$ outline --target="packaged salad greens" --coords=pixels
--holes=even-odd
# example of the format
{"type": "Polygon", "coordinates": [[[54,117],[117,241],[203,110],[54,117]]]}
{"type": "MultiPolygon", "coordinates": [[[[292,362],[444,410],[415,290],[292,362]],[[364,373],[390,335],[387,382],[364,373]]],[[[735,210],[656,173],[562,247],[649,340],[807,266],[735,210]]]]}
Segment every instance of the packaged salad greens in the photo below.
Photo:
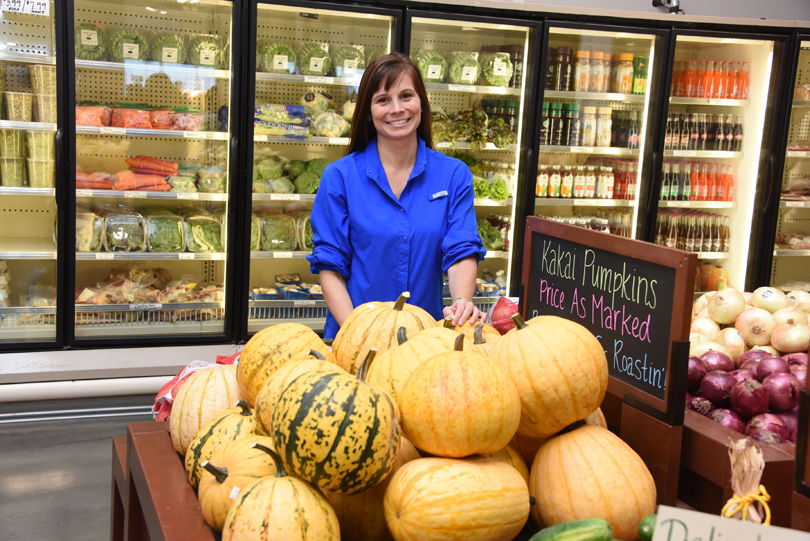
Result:
{"type": "Polygon", "coordinates": [[[191,216],[186,219],[186,237],[188,250],[192,252],[218,252],[222,251],[222,237],[220,221],[215,218],[207,216],[191,216]]]}
{"type": "Polygon", "coordinates": [[[296,225],[294,219],[287,215],[279,213],[267,213],[262,216],[262,226],[261,239],[262,249],[266,251],[292,251],[296,249],[297,245],[296,225]]]}
{"type": "Polygon", "coordinates": [[[95,24],[91,23],[80,23],[74,28],[75,50],[75,58],[83,60],[100,61],[106,59],[108,43],[107,36],[104,30],[95,24]]]}
{"type": "Polygon", "coordinates": [[[455,84],[464,84],[473,85],[478,78],[480,67],[478,60],[478,53],[458,52],[452,52],[449,56],[449,82],[455,84]]]}
{"type": "Polygon", "coordinates": [[[300,105],[304,107],[305,114],[311,117],[334,107],[333,99],[331,95],[321,92],[310,92],[303,95],[300,101],[300,105]]]}
{"type": "Polygon", "coordinates": [[[187,48],[188,60],[191,64],[198,66],[204,66],[222,69],[227,66],[228,60],[225,55],[224,49],[218,37],[211,35],[198,35],[191,39],[187,48]]]}
{"type": "Polygon", "coordinates": [[[300,72],[302,75],[315,76],[325,76],[329,74],[331,67],[331,62],[329,54],[329,45],[325,43],[319,43],[309,42],[301,45],[298,55],[300,66],[300,72]]]}
{"type": "Polygon", "coordinates": [[[185,63],[186,57],[185,38],[180,34],[169,32],[161,32],[156,35],[152,41],[151,54],[151,59],[159,62],[181,64],[185,63]]]}
{"type": "Polygon", "coordinates": [[[260,243],[261,239],[262,221],[260,217],[255,214],[252,214],[251,219],[251,232],[250,251],[258,251],[262,248],[260,243]]]}
{"type": "MultiPolygon", "coordinates": [[[[23,132],[19,130],[0,130],[0,156],[5,157],[21,157],[24,155],[23,132]]],[[[53,133],[41,132],[49,136],[53,141],[53,133]]],[[[29,134],[34,132],[25,132],[29,134]]]]}
{"type": "Polygon", "coordinates": [[[332,55],[332,61],[336,77],[350,77],[358,75],[362,73],[366,66],[366,62],[364,52],[364,47],[359,45],[347,45],[335,49],[332,55]]]}
{"type": "Polygon", "coordinates": [[[181,193],[197,193],[196,181],[193,177],[185,176],[171,176],[167,177],[167,181],[171,187],[170,192],[181,193]]]}
{"type": "Polygon", "coordinates": [[[290,44],[283,41],[262,42],[257,49],[256,68],[259,71],[278,74],[295,74],[296,55],[290,44]]]}
{"type": "Polygon", "coordinates": [[[349,124],[343,117],[332,111],[327,111],[316,114],[309,129],[314,135],[335,138],[341,137],[347,133],[350,128],[349,124]]]}
{"type": "Polygon", "coordinates": [[[513,69],[509,53],[496,52],[484,54],[480,59],[480,82],[485,85],[494,86],[507,87],[511,81],[513,69]]]}
{"type": "Polygon", "coordinates": [[[149,42],[147,34],[142,31],[135,28],[122,28],[112,32],[109,37],[109,42],[110,54],[113,60],[120,62],[127,60],[139,60],[144,61],[148,59],[150,50],[149,42]]]}
{"type": "Polygon", "coordinates": [[[91,209],[84,207],[77,207],[76,212],[76,252],[99,252],[102,246],[102,241],[103,219],[94,213],[91,209]]]}
{"type": "Polygon", "coordinates": [[[310,217],[311,219],[311,213],[307,212],[301,212],[296,218],[296,227],[298,235],[298,243],[300,250],[311,251],[313,247],[312,239],[313,235],[310,217]]]}
{"type": "Polygon", "coordinates": [[[411,57],[417,65],[425,82],[440,83],[444,81],[447,76],[448,68],[447,62],[444,57],[434,50],[422,49],[417,49],[411,55],[411,57]]]}
{"type": "Polygon", "coordinates": [[[185,251],[184,224],[182,217],[163,211],[156,210],[149,213],[146,218],[147,245],[150,252],[181,252],[185,251]]]}
{"type": "Polygon", "coordinates": [[[106,251],[115,252],[136,252],[145,251],[146,247],[144,218],[138,213],[131,209],[122,206],[117,208],[111,207],[100,209],[100,215],[104,215],[104,244],[106,251]]]}

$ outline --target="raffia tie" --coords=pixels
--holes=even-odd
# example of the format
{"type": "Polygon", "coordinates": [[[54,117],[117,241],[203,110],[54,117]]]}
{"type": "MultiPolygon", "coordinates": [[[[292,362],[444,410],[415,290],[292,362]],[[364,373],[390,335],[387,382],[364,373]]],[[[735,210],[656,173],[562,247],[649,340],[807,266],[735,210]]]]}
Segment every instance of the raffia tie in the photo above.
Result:
{"type": "Polygon", "coordinates": [[[767,503],[770,499],[770,496],[763,485],[759,485],[759,490],[755,493],[740,497],[735,494],[730,501],[726,503],[721,512],[721,515],[728,518],[731,518],[742,510],[742,521],[746,521],[748,516],[748,510],[749,506],[757,502],[764,508],[765,514],[765,519],[762,524],[768,526],[771,521],[771,512],[767,503]]]}

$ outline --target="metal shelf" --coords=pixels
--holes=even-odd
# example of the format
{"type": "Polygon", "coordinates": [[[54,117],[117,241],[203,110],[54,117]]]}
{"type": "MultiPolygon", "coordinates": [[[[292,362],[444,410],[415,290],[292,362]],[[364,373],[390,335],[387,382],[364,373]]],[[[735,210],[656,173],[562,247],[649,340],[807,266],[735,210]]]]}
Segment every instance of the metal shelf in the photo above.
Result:
{"type": "Polygon", "coordinates": [[[549,198],[535,197],[535,206],[581,207],[632,207],[636,206],[636,200],[605,199],[585,199],[563,198],[549,198]]]}
{"type": "Polygon", "coordinates": [[[485,255],[485,259],[509,259],[511,253],[504,251],[487,251],[485,255]]]}
{"type": "Polygon", "coordinates": [[[495,200],[488,198],[474,198],[474,206],[481,207],[510,207],[512,204],[512,198],[510,197],[505,200],[495,200]]]}
{"type": "Polygon", "coordinates": [[[250,259],[300,259],[305,258],[312,253],[311,252],[303,251],[250,251],[250,259]]]}
{"type": "Polygon", "coordinates": [[[635,149],[615,147],[592,147],[543,145],[539,147],[539,153],[563,153],[584,154],[601,155],[624,156],[639,156],[639,149],[635,149]]]}
{"type": "Polygon", "coordinates": [[[706,105],[717,106],[740,107],[744,107],[750,105],[750,100],[715,99],[711,98],[699,98],[677,97],[669,97],[669,104],[694,105],[706,105]]]}
{"type": "Polygon", "coordinates": [[[785,208],[791,207],[806,208],[810,208],[810,200],[806,201],[789,201],[781,200],[780,203],[780,207],[785,208]]]}
{"type": "Polygon", "coordinates": [[[793,108],[805,108],[810,107],[810,101],[795,101],[791,104],[793,108]]]}
{"type": "Polygon", "coordinates": [[[810,151],[795,151],[787,150],[786,153],[786,157],[793,158],[810,158],[810,151]]]}
{"type": "Polygon", "coordinates": [[[521,89],[515,88],[487,86],[460,84],[432,83],[425,83],[426,90],[437,92],[465,92],[483,94],[509,95],[518,96],[522,95],[521,89]]]}
{"type": "Polygon", "coordinates": [[[197,260],[212,261],[225,260],[226,256],[225,252],[176,252],[172,253],[152,252],[80,252],[76,254],[76,260],[137,260],[141,261],[146,260],[150,261],[155,260],[197,260]]]}
{"type": "Polygon", "coordinates": [[[39,64],[50,65],[56,65],[56,58],[51,56],[37,55],[8,52],[0,52],[0,60],[14,62],[39,64]]]}
{"type": "Polygon", "coordinates": [[[568,91],[562,91],[544,90],[544,99],[548,98],[563,99],[601,101],[609,101],[644,104],[646,97],[645,95],[613,93],[580,92],[568,91]]]}
{"type": "Polygon", "coordinates": [[[136,322],[132,323],[118,322],[91,324],[76,324],[75,333],[76,338],[109,337],[149,335],[149,337],[163,335],[175,335],[182,334],[187,335],[218,334],[222,333],[224,328],[224,322],[218,319],[213,321],[154,322],[146,323],[136,322]]]}
{"type": "Polygon", "coordinates": [[[55,196],[55,189],[51,188],[40,188],[18,187],[0,187],[0,195],[12,195],[35,196],[47,196],[51,197],[55,196]]]}
{"type": "Polygon", "coordinates": [[[315,194],[299,194],[277,193],[253,193],[251,198],[255,201],[291,201],[314,202],[315,198],[315,194]]]}
{"type": "Polygon", "coordinates": [[[317,332],[319,331],[323,332],[325,325],[325,318],[298,318],[294,319],[286,318],[279,318],[257,319],[252,318],[248,320],[248,334],[254,334],[266,328],[277,324],[294,322],[308,327],[317,332]]]}
{"type": "Polygon", "coordinates": [[[224,309],[225,303],[221,301],[219,302],[201,302],[179,303],[157,303],[107,304],[103,305],[87,304],[75,304],[75,311],[78,313],[93,313],[116,312],[125,311],[138,312],[160,310],[192,310],[215,309],[224,309]]]}
{"type": "Polygon", "coordinates": [[[287,143],[309,144],[336,145],[345,146],[349,144],[349,138],[333,138],[316,136],[304,138],[305,137],[287,136],[276,136],[259,134],[254,136],[254,142],[287,143]]]}
{"type": "Polygon", "coordinates": [[[663,154],[666,157],[687,157],[710,158],[742,158],[743,152],[719,151],[691,150],[665,150],[663,154]]]}
{"type": "Polygon", "coordinates": [[[693,201],[658,201],[658,208],[703,208],[712,209],[735,208],[735,202],[693,201]]]}
{"type": "Polygon", "coordinates": [[[155,62],[150,62],[134,60],[127,60],[123,62],[94,61],[75,59],[76,68],[107,71],[126,71],[128,75],[140,75],[147,76],[155,74],[165,74],[169,76],[207,78],[230,79],[231,73],[227,70],[218,70],[211,67],[155,62]]]}
{"type": "MultiPolygon", "coordinates": [[[[468,142],[456,142],[455,144],[451,142],[440,142],[435,144],[435,148],[438,150],[450,149],[454,150],[461,149],[470,149],[472,148],[468,142]]],[[[493,143],[487,143],[479,150],[484,150],[507,151],[512,152],[517,150],[516,144],[511,144],[501,148],[496,147],[493,143]]]]}
{"type": "Polygon", "coordinates": [[[729,252],[701,252],[697,253],[698,259],[713,260],[720,260],[729,258],[730,256],[729,252]]]}
{"type": "Polygon", "coordinates": [[[228,140],[229,136],[228,132],[206,131],[195,131],[148,129],[123,128],[109,127],[85,126],[76,126],[76,133],[84,135],[114,135],[132,137],[153,137],[204,140],[219,140],[224,141],[228,140]]]}
{"type": "Polygon", "coordinates": [[[76,189],[76,197],[101,198],[140,198],[170,200],[192,200],[215,201],[227,201],[229,194],[207,193],[187,193],[139,191],[103,190],[93,189],[76,189]]]}
{"type": "Polygon", "coordinates": [[[296,83],[325,84],[341,86],[350,86],[352,87],[359,86],[362,77],[362,73],[352,77],[309,76],[305,75],[285,74],[279,74],[260,72],[256,72],[256,81],[266,81],[277,82],[296,83]]]}
{"type": "Polygon", "coordinates": [[[54,123],[28,122],[2,120],[0,123],[0,129],[9,130],[43,131],[48,132],[56,132],[58,126],[54,123]]]}
{"type": "Polygon", "coordinates": [[[56,246],[52,239],[30,238],[2,238],[0,241],[0,260],[5,259],[30,260],[57,260],[56,246]]]}
{"type": "Polygon", "coordinates": [[[799,250],[785,249],[781,249],[777,246],[773,253],[774,257],[806,257],[810,256],[810,250],[799,250]]]}

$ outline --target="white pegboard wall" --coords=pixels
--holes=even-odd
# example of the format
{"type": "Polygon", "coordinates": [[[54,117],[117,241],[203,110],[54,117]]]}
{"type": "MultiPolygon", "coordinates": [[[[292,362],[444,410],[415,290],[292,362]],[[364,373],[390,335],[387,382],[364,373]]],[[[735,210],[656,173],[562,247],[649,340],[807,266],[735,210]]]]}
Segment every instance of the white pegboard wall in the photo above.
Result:
{"type": "Polygon", "coordinates": [[[125,159],[130,156],[145,155],[190,166],[204,166],[219,165],[223,167],[227,162],[227,141],[202,141],[154,137],[142,137],[129,139],[116,136],[79,135],[76,139],[77,169],[81,170],[114,172],[128,168],[125,159]]]}
{"type": "Polygon", "coordinates": [[[3,52],[48,56],[53,56],[55,52],[54,47],[54,6],[51,0],[51,17],[4,12],[0,12],[0,41],[4,46],[3,52]]]}

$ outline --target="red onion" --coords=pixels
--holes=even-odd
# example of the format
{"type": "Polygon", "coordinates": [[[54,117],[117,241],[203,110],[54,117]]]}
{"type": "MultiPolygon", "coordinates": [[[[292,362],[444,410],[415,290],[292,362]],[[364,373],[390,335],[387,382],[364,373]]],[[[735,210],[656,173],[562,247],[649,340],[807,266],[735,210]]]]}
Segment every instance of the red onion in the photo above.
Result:
{"type": "Polygon", "coordinates": [[[693,397],[686,402],[686,407],[691,410],[704,416],[708,417],[710,412],[714,409],[714,405],[708,399],[701,397],[693,397]]]}
{"type": "Polygon", "coordinates": [[[771,444],[786,443],[786,439],[780,435],[776,433],[763,430],[759,430],[750,434],[749,437],[759,442],[767,444],[771,444]]]}
{"type": "Polygon", "coordinates": [[[735,370],[736,367],[732,359],[724,353],[713,350],[708,350],[700,358],[706,368],[707,372],[718,370],[729,372],[735,370]]]}
{"type": "Polygon", "coordinates": [[[765,357],[770,356],[770,353],[766,351],[757,349],[752,349],[742,354],[738,360],[738,362],[740,365],[751,359],[759,359],[765,357]]]}
{"type": "Polygon", "coordinates": [[[786,439],[789,437],[789,430],[780,416],[768,413],[764,413],[753,417],[748,423],[745,428],[745,434],[748,435],[756,431],[767,431],[776,433],[786,439]]]}
{"type": "Polygon", "coordinates": [[[708,371],[702,361],[698,357],[690,355],[688,361],[687,386],[687,390],[691,391],[699,388],[702,380],[708,371]]]}
{"type": "Polygon", "coordinates": [[[730,392],[730,399],[733,409],[738,413],[744,417],[753,417],[764,413],[768,410],[769,400],[769,396],[767,391],[764,386],[754,379],[736,383],[732,388],[730,392]]]}
{"type": "Polygon", "coordinates": [[[776,414],[781,418],[785,425],[788,431],[789,435],[786,439],[791,443],[796,443],[798,427],[798,412],[785,412],[776,414]]]}
{"type": "Polygon", "coordinates": [[[808,369],[803,365],[790,365],[790,373],[795,376],[799,383],[801,389],[807,388],[807,375],[808,369]]]}
{"type": "Polygon", "coordinates": [[[783,412],[792,410],[799,402],[801,388],[796,377],[788,373],[775,373],[764,380],[763,384],[769,395],[769,409],[773,412],[783,412]]]}
{"type": "Polygon", "coordinates": [[[736,413],[728,409],[719,408],[710,412],[709,417],[723,425],[737,432],[744,433],[745,428],[745,424],[742,418],[736,413]]]}
{"type": "Polygon", "coordinates": [[[746,369],[740,369],[730,372],[729,374],[735,377],[738,382],[742,381],[751,380],[756,380],[756,375],[753,371],[746,369]]]}
{"type": "Polygon", "coordinates": [[[729,393],[731,389],[737,382],[735,378],[726,372],[718,370],[707,373],[701,382],[700,387],[703,396],[719,407],[728,407],[731,405],[729,393]]]}
{"type": "Polygon", "coordinates": [[[781,356],[789,365],[801,365],[808,366],[808,354],[799,352],[800,353],[792,353],[781,356]]]}
{"type": "Polygon", "coordinates": [[[771,356],[761,359],[756,371],[758,380],[762,382],[773,373],[789,373],[789,367],[786,361],[780,357],[774,357],[771,356]]]}
{"type": "Polygon", "coordinates": [[[741,364],[739,368],[742,369],[748,370],[756,374],[757,367],[761,359],[757,358],[758,359],[750,359],[741,364]]]}

